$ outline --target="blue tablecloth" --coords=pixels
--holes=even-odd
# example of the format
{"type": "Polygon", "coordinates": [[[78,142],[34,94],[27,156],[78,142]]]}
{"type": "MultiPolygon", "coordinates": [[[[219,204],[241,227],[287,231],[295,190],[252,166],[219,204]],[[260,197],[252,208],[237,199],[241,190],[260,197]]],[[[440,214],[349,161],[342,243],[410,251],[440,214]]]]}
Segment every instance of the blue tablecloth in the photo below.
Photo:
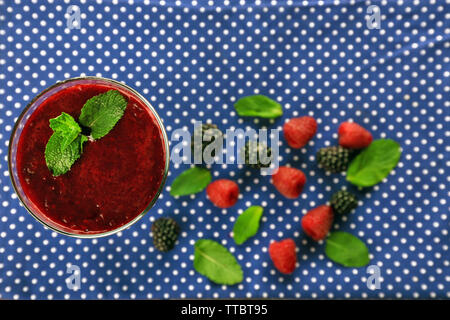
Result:
{"type": "Polygon", "coordinates": [[[0,299],[78,299],[279,297],[295,298],[449,298],[449,177],[450,5],[443,0],[425,1],[223,1],[104,1],[24,1],[0,0],[0,213],[0,299]],[[56,81],[82,75],[96,75],[122,81],[141,92],[156,107],[166,126],[169,137],[174,130],[184,126],[191,131],[193,120],[215,122],[221,129],[253,127],[280,128],[291,116],[312,115],[319,123],[318,134],[306,149],[291,151],[281,138],[281,163],[301,168],[308,176],[308,184],[299,200],[286,200],[259,172],[234,165],[211,167],[214,178],[230,178],[237,181],[242,193],[237,205],[227,210],[216,209],[207,199],[204,192],[191,197],[175,199],[169,195],[168,186],[187,165],[172,166],[165,189],[155,206],[139,223],[116,235],[95,240],[74,239],[49,231],[31,217],[20,204],[10,182],[7,166],[8,141],[16,118],[34,96],[56,81]],[[347,184],[344,175],[327,175],[315,164],[315,152],[321,147],[336,143],[338,123],[350,118],[370,129],[375,138],[388,137],[401,143],[403,154],[397,167],[383,183],[366,190],[357,190],[347,184]],[[342,185],[359,194],[360,206],[350,215],[337,217],[332,229],[351,232],[367,243],[371,253],[371,264],[380,267],[380,289],[370,290],[366,283],[370,275],[366,268],[344,268],[328,260],[324,254],[324,244],[311,241],[301,230],[300,219],[310,208],[326,202],[342,185]],[[193,270],[193,243],[200,238],[216,239],[232,251],[244,269],[244,282],[235,286],[217,286],[193,270]],[[256,93],[264,94],[283,103],[285,114],[274,122],[238,118],[232,105],[240,97],[256,93]],[[274,269],[267,252],[269,241],[293,237],[299,249],[299,266],[292,276],[283,276],[274,269]],[[179,221],[182,229],[179,243],[171,253],[162,254],[154,249],[149,233],[152,221],[159,216],[170,216],[179,221]],[[236,216],[250,205],[262,205],[265,209],[260,232],[245,245],[236,246],[230,235],[236,216]],[[73,291],[66,284],[72,265],[78,266],[81,274],[81,289],[73,291]],[[380,28],[375,25],[377,14],[370,5],[379,6],[380,28]],[[78,7],[80,14],[80,28],[75,24],[78,7]]]}

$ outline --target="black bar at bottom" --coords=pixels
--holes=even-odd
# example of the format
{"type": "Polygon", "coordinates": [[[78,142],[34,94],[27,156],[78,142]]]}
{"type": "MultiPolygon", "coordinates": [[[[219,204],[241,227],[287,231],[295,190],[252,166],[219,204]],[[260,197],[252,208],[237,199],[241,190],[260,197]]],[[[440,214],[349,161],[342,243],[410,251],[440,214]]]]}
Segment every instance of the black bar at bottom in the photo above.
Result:
{"type": "Polygon", "coordinates": [[[308,319],[315,314],[322,317],[328,314],[336,316],[347,316],[359,314],[359,319],[363,316],[377,316],[385,317],[386,313],[390,314],[394,306],[404,316],[428,309],[431,305],[434,314],[441,308],[447,312],[450,300],[316,300],[257,299],[216,299],[214,300],[96,300],[16,301],[6,300],[0,301],[0,308],[5,312],[7,308],[13,309],[16,316],[23,310],[28,314],[36,308],[48,313],[49,308],[55,307],[70,308],[69,310],[87,311],[91,319],[98,310],[100,317],[104,316],[105,311],[118,315],[132,311],[130,318],[140,315],[144,315],[149,319],[177,320],[190,319],[308,319]],[[21,307],[22,303],[27,307],[21,307]]]}

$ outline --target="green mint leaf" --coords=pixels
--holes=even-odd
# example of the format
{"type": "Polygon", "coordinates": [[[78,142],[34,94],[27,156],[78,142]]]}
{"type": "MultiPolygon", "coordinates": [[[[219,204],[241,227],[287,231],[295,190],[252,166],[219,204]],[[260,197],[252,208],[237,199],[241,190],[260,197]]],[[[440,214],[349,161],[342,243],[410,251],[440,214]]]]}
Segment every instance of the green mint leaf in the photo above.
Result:
{"type": "Polygon", "coordinates": [[[239,116],[253,117],[268,118],[276,118],[282,116],[283,112],[281,105],[275,101],[263,95],[254,95],[241,98],[236,102],[234,106],[239,116]]]}
{"type": "Polygon", "coordinates": [[[347,173],[347,181],[348,181],[357,186],[364,187],[369,187],[375,185],[380,182],[389,175],[390,171],[397,165],[401,155],[401,149],[399,144],[393,140],[389,139],[381,139],[372,142],[369,146],[356,156],[350,164],[347,173]]]}
{"type": "Polygon", "coordinates": [[[342,265],[346,267],[361,267],[367,265],[370,261],[368,248],[361,240],[347,232],[334,232],[327,238],[325,252],[328,258],[337,263],[342,265]]]}
{"type": "Polygon", "coordinates": [[[259,228],[259,223],[263,213],[263,208],[260,206],[252,206],[247,209],[239,216],[234,225],[233,232],[235,242],[239,245],[244,243],[248,239],[256,234],[259,228]]]}
{"type": "MultiPolygon", "coordinates": [[[[47,143],[45,151],[45,158],[47,166],[54,176],[58,176],[68,172],[76,160],[81,156],[84,142],[88,140],[86,136],[81,134],[82,130],[80,126],[69,114],[63,112],[60,116],[49,120],[50,126],[54,132],[47,143]]],[[[98,139],[106,135],[115,125],[123,115],[127,104],[125,98],[116,90],[111,90],[107,92],[93,97],[86,102],[82,108],[79,120],[82,125],[91,129],[91,135],[93,139],[98,139]]]]}
{"type": "Polygon", "coordinates": [[[86,102],[83,107],[79,119],[79,121],[82,125],[91,129],[91,136],[93,139],[97,139],[101,138],[110,132],[123,115],[127,105],[126,99],[116,90],[111,90],[93,97],[86,102]]]}
{"type": "Polygon", "coordinates": [[[59,117],[53,118],[49,120],[50,126],[53,130],[55,132],[61,133],[62,140],[61,147],[63,150],[74,141],[81,132],[81,128],[80,127],[73,117],[63,111],[59,117]]]}
{"type": "Polygon", "coordinates": [[[212,179],[210,171],[205,168],[193,167],[188,169],[183,172],[173,181],[170,192],[171,196],[182,196],[194,194],[200,192],[205,189],[212,179]]]}
{"type": "Polygon", "coordinates": [[[194,266],[195,270],[217,284],[232,285],[239,283],[243,281],[243,272],[241,267],[233,255],[222,245],[212,240],[200,239],[195,243],[194,262],[194,266]]]}
{"type": "Polygon", "coordinates": [[[53,133],[48,142],[46,146],[45,153],[45,159],[47,166],[51,172],[54,176],[58,176],[63,174],[69,171],[71,167],[77,159],[81,156],[83,143],[87,141],[87,137],[80,135],[77,136],[69,145],[62,149],[63,144],[66,139],[64,132],[57,132],[59,131],[53,133]]]}

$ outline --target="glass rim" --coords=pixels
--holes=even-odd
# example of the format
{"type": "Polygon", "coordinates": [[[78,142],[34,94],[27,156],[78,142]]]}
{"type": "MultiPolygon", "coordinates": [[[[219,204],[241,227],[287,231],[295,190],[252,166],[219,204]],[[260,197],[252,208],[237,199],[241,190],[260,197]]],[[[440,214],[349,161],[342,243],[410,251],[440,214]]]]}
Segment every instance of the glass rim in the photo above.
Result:
{"type": "Polygon", "coordinates": [[[97,238],[104,237],[115,234],[124,230],[131,226],[141,219],[151,209],[163,190],[169,169],[170,161],[169,141],[167,135],[164,125],[160,117],[154,108],[147,99],[134,89],[127,85],[119,81],[107,78],[94,76],[80,76],[59,81],[43,90],[30,101],[23,110],[15,122],[9,141],[8,150],[8,170],[14,190],[23,206],[28,212],[32,216],[43,225],[51,230],[64,235],[76,238],[97,238]],[[145,209],[134,218],[125,224],[115,229],[104,232],[89,234],[90,233],[82,234],[74,233],[59,229],[55,226],[49,224],[41,218],[29,208],[19,193],[13,173],[12,164],[12,143],[19,125],[27,112],[42,95],[55,88],[62,85],[81,80],[96,80],[108,82],[121,87],[133,94],[146,105],[156,120],[162,134],[163,141],[165,152],[165,160],[164,173],[159,187],[155,195],[145,209]]]}

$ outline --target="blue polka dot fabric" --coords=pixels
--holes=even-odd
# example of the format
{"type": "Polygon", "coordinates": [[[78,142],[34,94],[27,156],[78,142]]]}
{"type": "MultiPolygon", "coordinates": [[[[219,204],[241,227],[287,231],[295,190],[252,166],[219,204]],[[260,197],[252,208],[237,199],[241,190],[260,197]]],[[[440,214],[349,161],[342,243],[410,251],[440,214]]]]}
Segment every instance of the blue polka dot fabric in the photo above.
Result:
{"type": "Polygon", "coordinates": [[[446,0],[382,1],[329,0],[313,1],[178,1],[120,0],[74,1],[0,0],[0,204],[0,299],[125,299],[172,298],[449,298],[449,175],[450,7],[446,0]],[[213,122],[221,129],[252,128],[280,129],[290,117],[309,115],[318,121],[318,134],[304,149],[291,150],[280,134],[280,164],[300,168],[309,179],[299,199],[289,201],[277,192],[266,175],[240,165],[210,165],[214,179],[227,178],[236,181],[241,191],[237,205],[226,210],[214,207],[204,192],[191,196],[176,198],[169,196],[170,186],[175,177],[190,165],[172,165],[165,188],[156,204],[143,219],[128,229],[113,236],[91,240],[70,238],[46,229],[21,206],[10,181],[7,160],[8,142],[16,119],[31,99],[45,88],[62,79],[87,75],[100,76],[121,81],[138,90],[152,103],[162,117],[169,136],[179,127],[192,132],[194,121],[213,122]],[[344,174],[327,174],[317,167],[315,155],[319,148],[336,144],[339,123],[351,119],[371,131],[375,139],[392,138],[401,144],[402,154],[399,164],[383,182],[372,188],[357,189],[346,182],[344,174]],[[325,257],[323,241],[316,243],[304,234],[300,225],[301,217],[311,208],[327,202],[332,193],[344,187],[359,196],[359,207],[350,214],[336,217],[331,229],[350,232],[364,241],[370,249],[371,265],[379,267],[379,288],[367,286],[371,272],[366,268],[344,268],[325,257]],[[244,271],[243,283],[233,286],[215,285],[193,269],[194,242],[201,238],[213,239],[227,247],[236,257],[244,271]],[[275,120],[262,120],[238,117],[233,106],[240,97],[263,93],[283,105],[285,115],[275,120]],[[183,229],[175,249],[163,255],[153,247],[150,231],[152,221],[161,216],[175,218],[183,229]],[[275,270],[268,254],[270,241],[293,237],[298,248],[298,265],[293,275],[285,276],[275,270]],[[244,244],[237,247],[231,235],[235,220],[249,205],[262,205],[264,212],[259,233],[244,244]],[[74,265],[79,268],[80,288],[75,290],[66,284],[74,265]]]}

